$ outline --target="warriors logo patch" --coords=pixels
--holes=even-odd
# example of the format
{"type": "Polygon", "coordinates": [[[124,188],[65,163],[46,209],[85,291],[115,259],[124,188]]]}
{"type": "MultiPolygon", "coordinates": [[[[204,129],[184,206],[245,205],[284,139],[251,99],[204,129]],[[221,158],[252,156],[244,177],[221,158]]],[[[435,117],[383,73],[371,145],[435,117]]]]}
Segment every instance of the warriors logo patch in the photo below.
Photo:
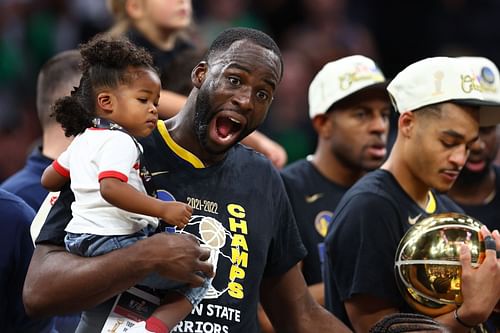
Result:
{"type": "Polygon", "coordinates": [[[315,219],[314,224],[316,231],[323,237],[325,237],[327,233],[329,224],[330,224],[333,219],[333,213],[330,211],[322,211],[317,214],[317,215],[315,219]]]}

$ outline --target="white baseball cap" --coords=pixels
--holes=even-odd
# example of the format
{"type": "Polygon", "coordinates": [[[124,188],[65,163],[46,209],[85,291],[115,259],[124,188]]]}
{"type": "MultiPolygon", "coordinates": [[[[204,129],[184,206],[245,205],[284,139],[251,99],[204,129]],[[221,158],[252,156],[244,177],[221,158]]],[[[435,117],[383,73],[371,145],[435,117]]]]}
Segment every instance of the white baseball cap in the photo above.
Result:
{"type": "Polygon", "coordinates": [[[311,119],[317,115],[326,113],[333,104],[350,95],[365,88],[374,87],[385,88],[385,77],[374,61],[364,56],[358,55],[353,55],[334,61],[328,63],[316,74],[309,87],[309,115],[311,119]]]}
{"type": "Polygon", "coordinates": [[[394,107],[400,113],[415,110],[428,105],[450,101],[455,103],[480,107],[480,117],[479,122],[481,126],[489,126],[500,123],[500,78],[498,68],[489,59],[481,57],[434,57],[421,60],[407,67],[394,78],[387,87],[394,107]]]}

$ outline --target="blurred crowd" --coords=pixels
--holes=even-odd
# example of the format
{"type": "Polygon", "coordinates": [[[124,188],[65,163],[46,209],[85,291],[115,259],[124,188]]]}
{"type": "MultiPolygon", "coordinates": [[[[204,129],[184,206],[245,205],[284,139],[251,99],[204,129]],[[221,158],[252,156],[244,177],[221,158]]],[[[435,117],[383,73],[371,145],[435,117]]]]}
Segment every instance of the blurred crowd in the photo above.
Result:
{"type": "MultiPolygon", "coordinates": [[[[354,54],[366,55],[377,62],[389,78],[413,61],[436,55],[480,55],[490,58],[498,65],[500,61],[500,48],[495,44],[500,38],[500,30],[493,27],[500,16],[500,2],[492,0],[426,0],[411,2],[384,0],[377,1],[355,0],[193,0],[195,26],[191,30],[192,38],[201,47],[210,43],[216,34],[230,26],[242,26],[258,28],[270,34],[278,43],[283,53],[285,68],[284,77],[262,131],[285,147],[290,162],[302,158],[313,151],[316,139],[307,114],[307,90],[313,76],[326,62],[354,54]]],[[[107,30],[113,22],[105,0],[1,0],[0,5],[0,148],[3,153],[0,163],[0,182],[22,167],[29,152],[41,134],[35,107],[36,74],[44,62],[58,52],[74,48],[96,34],[107,30]]]]}

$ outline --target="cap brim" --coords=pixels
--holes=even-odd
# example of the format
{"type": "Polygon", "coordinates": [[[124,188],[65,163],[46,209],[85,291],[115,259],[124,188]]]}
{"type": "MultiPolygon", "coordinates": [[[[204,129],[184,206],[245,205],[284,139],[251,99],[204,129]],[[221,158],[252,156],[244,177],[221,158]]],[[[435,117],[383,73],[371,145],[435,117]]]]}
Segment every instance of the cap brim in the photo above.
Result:
{"type": "Polygon", "coordinates": [[[383,81],[385,82],[380,82],[369,85],[362,88],[332,103],[328,109],[331,110],[333,106],[343,103],[346,100],[351,98],[356,95],[365,93],[368,91],[373,91],[377,90],[382,91],[387,95],[388,100],[390,99],[389,94],[386,88],[389,83],[388,81],[383,81]]]}
{"type": "Polygon", "coordinates": [[[464,105],[473,106],[479,107],[479,126],[492,126],[496,125],[500,123],[500,102],[486,101],[482,100],[470,99],[460,99],[458,100],[453,100],[455,103],[464,105]]]}

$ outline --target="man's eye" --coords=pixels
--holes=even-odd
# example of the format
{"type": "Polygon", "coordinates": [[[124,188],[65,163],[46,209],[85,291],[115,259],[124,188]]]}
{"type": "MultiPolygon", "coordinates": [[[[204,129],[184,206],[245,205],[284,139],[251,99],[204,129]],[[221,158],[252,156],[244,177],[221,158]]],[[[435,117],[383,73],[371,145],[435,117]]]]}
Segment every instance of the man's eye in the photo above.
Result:
{"type": "Polygon", "coordinates": [[[228,77],[229,82],[233,85],[239,85],[240,83],[240,79],[235,77],[228,77]]]}
{"type": "Polygon", "coordinates": [[[147,103],[147,98],[138,98],[138,102],[139,101],[142,103],[147,103]]]}
{"type": "Polygon", "coordinates": [[[367,112],[365,110],[361,109],[360,109],[355,112],[355,116],[358,118],[363,118],[367,116],[367,112]]]}
{"type": "Polygon", "coordinates": [[[455,146],[457,146],[455,145],[457,144],[444,141],[441,141],[442,145],[447,148],[451,148],[455,146]]]}
{"type": "Polygon", "coordinates": [[[257,94],[257,96],[259,99],[264,101],[269,99],[269,94],[267,92],[263,91],[258,91],[257,94]]]}

